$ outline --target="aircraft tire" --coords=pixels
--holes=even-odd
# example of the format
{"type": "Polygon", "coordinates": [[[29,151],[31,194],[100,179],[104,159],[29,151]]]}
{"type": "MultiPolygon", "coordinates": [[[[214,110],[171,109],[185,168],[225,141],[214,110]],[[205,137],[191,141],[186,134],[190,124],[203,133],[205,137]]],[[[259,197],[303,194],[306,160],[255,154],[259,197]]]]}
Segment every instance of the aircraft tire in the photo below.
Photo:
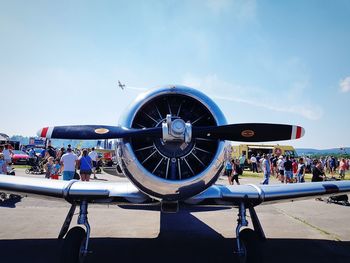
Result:
{"type": "Polygon", "coordinates": [[[86,237],[86,233],[84,229],[81,227],[73,227],[73,228],[69,230],[64,240],[61,255],[61,262],[70,263],[83,263],[85,259],[85,258],[86,257],[81,254],[81,249],[85,244],[86,237]]]}
{"type": "Polygon", "coordinates": [[[241,256],[239,262],[244,263],[261,263],[262,261],[262,250],[261,243],[257,234],[254,230],[248,228],[244,229],[240,232],[240,238],[242,246],[245,251],[245,255],[241,256]]]}
{"type": "Polygon", "coordinates": [[[25,169],[25,173],[28,174],[30,173],[30,170],[29,169],[25,169]]]}

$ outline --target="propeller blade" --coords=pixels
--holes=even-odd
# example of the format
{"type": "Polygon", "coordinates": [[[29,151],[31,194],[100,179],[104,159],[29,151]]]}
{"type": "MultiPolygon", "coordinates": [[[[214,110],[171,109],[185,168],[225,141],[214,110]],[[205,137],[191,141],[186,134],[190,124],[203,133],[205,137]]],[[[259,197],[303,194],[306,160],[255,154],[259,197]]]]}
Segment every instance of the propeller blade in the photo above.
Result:
{"type": "Polygon", "coordinates": [[[219,126],[193,127],[192,134],[193,132],[193,137],[211,138],[215,139],[235,141],[250,142],[258,142],[275,141],[284,140],[299,139],[304,135],[305,131],[303,127],[292,125],[276,124],[254,123],[243,123],[241,124],[234,124],[219,126]]]}
{"type": "Polygon", "coordinates": [[[41,129],[36,133],[40,137],[46,138],[67,139],[95,140],[102,139],[107,139],[122,138],[140,136],[158,137],[162,137],[162,129],[157,127],[156,128],[138,129],[132,129],[121,127],[116,126],[96,125],[74,125],[72,126],[62,126],[46,127],[41,129]]]}

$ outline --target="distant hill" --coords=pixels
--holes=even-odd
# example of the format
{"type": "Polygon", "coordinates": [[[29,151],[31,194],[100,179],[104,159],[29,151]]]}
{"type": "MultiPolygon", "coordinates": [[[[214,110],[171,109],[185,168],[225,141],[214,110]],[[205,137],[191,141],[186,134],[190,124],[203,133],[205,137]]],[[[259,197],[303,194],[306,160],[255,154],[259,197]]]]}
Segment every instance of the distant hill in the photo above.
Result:
{"type": "Polygon", "coordinates": [[[322,149],[302,148],[297,148],[296,151],[298,155],[303,155],[322,154],[326,155],[335,154],[342,154],[347,153],[345,154],[350,154],[350,147],[346,147],[344,148],[340,148],[322,149]]]}

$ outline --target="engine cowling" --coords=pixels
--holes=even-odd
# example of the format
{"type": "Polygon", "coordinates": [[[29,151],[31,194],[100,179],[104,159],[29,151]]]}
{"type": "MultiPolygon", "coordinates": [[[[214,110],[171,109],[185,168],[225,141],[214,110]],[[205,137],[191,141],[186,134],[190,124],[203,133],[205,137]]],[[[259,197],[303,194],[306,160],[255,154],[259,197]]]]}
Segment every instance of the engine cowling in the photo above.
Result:
{"type": "MultiPolygon", "coordinates": [[[[216,181],[222,167],[222,161],[224,146],[224,142],[219,140],[202,138],[194,138],[189,141],[168,141],[163,138],[148,138],[121,139],[118,143],[118,162],[124,173],[141,191],[157,199],[168,201],[174,201],[186,199],[203,191],[216,181]]],[[[207,126],[226,125],[226,120],[223,114],[216,104],[207,96],[197,90],[183,86],[172,86],[153,90],[138,96],[135,101],[129,108],[127,113],[121,121],[121,126],[131,128],[140,128],[161,127],[166,120],[167,115],[171,115],[173,120],[181,120],[193,126],[207,126]]]]}

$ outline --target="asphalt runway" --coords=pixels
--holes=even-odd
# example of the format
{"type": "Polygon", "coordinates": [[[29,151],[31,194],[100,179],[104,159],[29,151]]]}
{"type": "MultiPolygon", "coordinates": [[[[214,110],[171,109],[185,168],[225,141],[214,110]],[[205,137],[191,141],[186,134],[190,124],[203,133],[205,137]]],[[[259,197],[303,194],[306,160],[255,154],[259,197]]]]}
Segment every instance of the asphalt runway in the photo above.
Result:
{"type": "MultiPolygon", "coordinates": [[[[158,211],[152,210],[125,209],[114,205],[90,205],[88,217],[92,229],[90,243],[91,252],[86,262],[238,262],[233,252],[235,243],[234,236],[237,217],[237,209],[226,209],[218,210],[209,208],[197,209],[191,211],[185,207],[178,214],[162,214],[158,211]]],[[[263,262],[296,262],[300,263],[313,262],[350,262],[350,207],[312,200],[261,206],[256,208],[267,238],[263,245],[263,262]]],[[[62,243],[57,237],[69,208],[69,204],[60,200],[39,199],[31,197],[24,197],[20,199],[10,199],[0,203],[0,263],[15,262],[59,262],[60,250],[62,243]]],[[[125,179],[104,174],[100,174],[99,179],[116,181],[125,179]]],[[[242,178],[241,183],[258,183],[259,179],[249,178],[242,178]]],[[[17,168],[16,175],[24,175],[23,170],[17,168]]],[[[76,225],[76,214],[72,221],[72,226],[76,225]]],[[[219,183],[225,182],[225,178],[220,178],[219,183]]]]}

